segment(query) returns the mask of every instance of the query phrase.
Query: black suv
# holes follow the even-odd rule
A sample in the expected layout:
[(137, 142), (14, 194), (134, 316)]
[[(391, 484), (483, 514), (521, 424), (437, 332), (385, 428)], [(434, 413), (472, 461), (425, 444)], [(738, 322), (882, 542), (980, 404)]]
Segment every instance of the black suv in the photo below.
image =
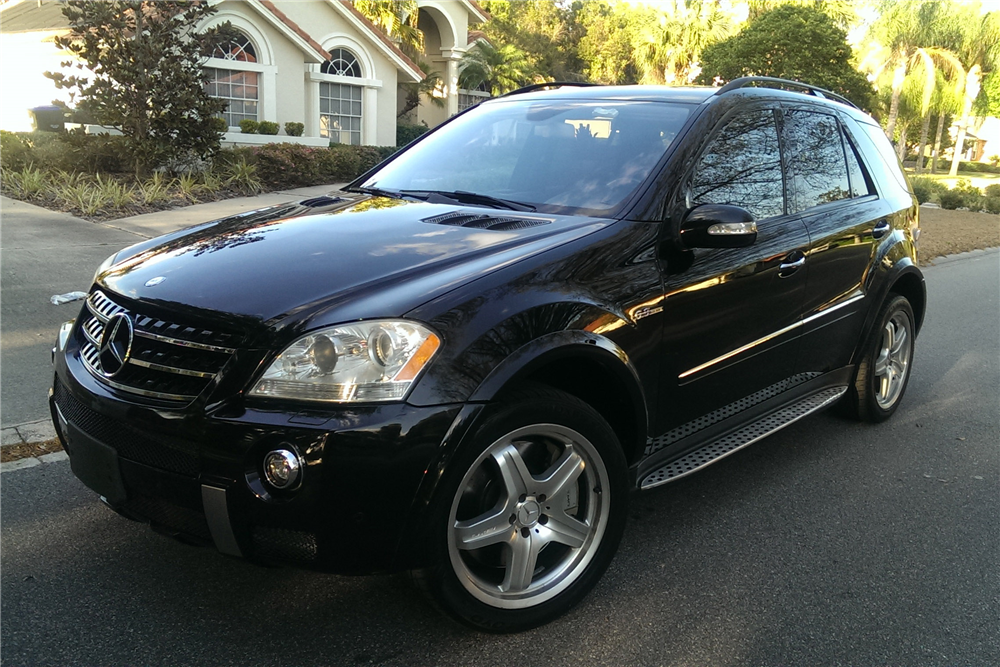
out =
[(718, 88), (606, 87), (549, 84), (488, 101), (455, 117), (354, 182), (339, 197), (323, 197), (224, 219), (132, 246), (101, 265), (80, 316), (59, 332), (50, 410), (76, 475), (118, 513), (188, 542), (209, 544), (228, 555), (344, 573), (410, 570), (434, 602), (455, 617), (478, 628), (509, 632), (545, 623), (581, 599), (605, 571), (621, 539), (630, 493), (675, 481), (834, 402), (864, 421), (891, 417), (904, 394), (925, 306), (924, 280), (916, 262), (917, 205), (887, 138), (872, 119), (832, 92), (754, 77)]

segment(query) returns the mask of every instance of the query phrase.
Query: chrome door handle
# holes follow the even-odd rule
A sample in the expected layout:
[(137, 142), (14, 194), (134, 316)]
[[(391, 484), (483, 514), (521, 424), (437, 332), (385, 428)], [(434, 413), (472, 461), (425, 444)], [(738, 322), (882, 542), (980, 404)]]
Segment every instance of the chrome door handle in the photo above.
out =
[[(779, 264), (778, 277), (781, 278), (789, 277), (805, 264), (806, 258), (802, 253), (794, 253), (785, 259), (787, 260)], [(797, 259), (791, 260), (791, 258), (797, 256)]]
[(875, 226), (872, 231), (872, 235), (874, 239), (881, 239), (891, 230), (891, 226), (887, 219), (883, 219), (878, 222)]

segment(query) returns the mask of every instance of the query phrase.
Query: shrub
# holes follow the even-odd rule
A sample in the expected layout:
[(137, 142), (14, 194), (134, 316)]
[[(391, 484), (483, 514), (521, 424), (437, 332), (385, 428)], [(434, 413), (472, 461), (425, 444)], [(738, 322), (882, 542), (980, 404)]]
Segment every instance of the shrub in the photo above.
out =
[(361, 164), (358, 153), (351, 146), (335, 145), (322, 152), (320, 159), (321, 163), (321, 171), (328, 181), (346, 181), (351, 180), (361, 173)]
[(304, 124), (299, 122), (285, 122), (284, 127), (285, 133), (289, 136), (302, 136), (304, 131)]
[(297, 187), (315, 184), (322, 181), (319, 156), (317, 152), (324, 149), (315, 149), (292, 143), (274, 143), (256, 147), (255, 152), (258, 172), (266, 185), (276, 188), (289, 187)]
[(228, 122), (224, 118), (217, 116), (210, 118), (209, 127), (214, 131), (220, 134), (225, 134), (228, 130)]
[(257, 134), (260, 124), (256, 121), (251, 119), (244, 119), (240, 121), (239, 126), (242, 133), (247, 134)]
[(986, 196), (984, 207), (987, 212), (994, 214), (1000, 214), (1000, 196)]
[(963, 202), (962, 206), (974, 211), (980, 211), (984, 206), (984, 199), (982, 191), (979, 188), (972, 186), (968, 180), (960, 179), (953, 190), (962, 194)]
[(985, 187), (984, 191), (984, 195), (988, 198), (993, 198), (1000, 197), (1000, 184), (993, 184)]
[(396, 131), (396, 146), (399, 147), (405, 146), (423, 134), (429, 131), (430, 128), (425, 124), (416, 124), (398, 123)]
[(33, 163), (33, 154), (32, 147), (16, 134), (8, 131), (0, 131), (0, 164), (4, 169), (13, 170), (21, 170)]
[(262, 135), (277, 135), (279, 130), (279, 126), (277, 122), (269, 121), (261, 121), (258, 125), (258, 132)]
[(946, 185), (934, 179), (922, 177), (914, 177), (909, 179), (915, 195), (920, 203), (932, 202), (938, 199), (941, 193), (948, 190)]
[(948, 190), (940, 194), (940, 203), (942, 208), (954, 210), (965, 205), (965, 199), (962, 193), (955, 190)]

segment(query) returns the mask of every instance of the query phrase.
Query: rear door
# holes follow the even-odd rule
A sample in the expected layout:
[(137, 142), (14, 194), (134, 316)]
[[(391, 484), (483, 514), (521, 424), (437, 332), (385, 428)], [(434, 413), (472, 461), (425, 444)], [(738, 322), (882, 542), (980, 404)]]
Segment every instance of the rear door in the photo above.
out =
[(788, 173), (788, 210), (801, 216), (810, 236), (806, 259), (809, 275), (805, 296), (802, 339), (804, 362), (810, 372), (825, 372), (848, 364), (859, 338), (867, 305), (864, 298), (879, 239), (889, 233), (887, 204), (878, 197), (851, 135), (832, 111), (811, 106), (785, 108), (783, 127)]

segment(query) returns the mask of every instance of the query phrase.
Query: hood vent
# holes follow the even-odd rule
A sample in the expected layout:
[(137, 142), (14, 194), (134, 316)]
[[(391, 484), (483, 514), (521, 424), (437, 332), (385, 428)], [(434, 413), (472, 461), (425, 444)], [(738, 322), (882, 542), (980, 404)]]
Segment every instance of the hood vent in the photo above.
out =
[(457, 211), (423, 219), (422, 221), (427, 223), (489, 230), (494, 231), (512, 231), (551, 223), (553, 221), (546, 219), (510, 217), (487, 214), (471, 214)]
[(299, 201), (299, 204), (305, 206), (313, 208), (327, 206), (345, 201), (344, 197), (334, 197), (325, 195)]

